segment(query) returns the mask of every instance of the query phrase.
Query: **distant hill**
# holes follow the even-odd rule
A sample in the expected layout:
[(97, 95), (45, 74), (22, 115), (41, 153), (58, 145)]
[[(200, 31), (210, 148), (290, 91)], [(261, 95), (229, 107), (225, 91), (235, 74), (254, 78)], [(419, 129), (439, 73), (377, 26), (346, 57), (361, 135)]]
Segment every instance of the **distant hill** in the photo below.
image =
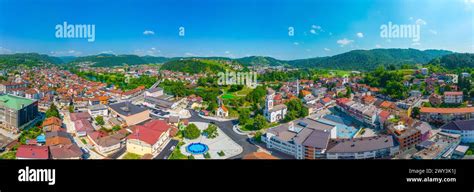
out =
[(431, 64), (438, 64), (448, 69), (469, 68), (474, 68), (474, 54), (470, 53), (453, 53), (455, 54), (451, 54), (445, 55), (440, 58), (436, 58), (429, 62)]
[(60, 64), (64, 62), (59, 58), (50, 56), (44, 54), (32, 53), (17, 53), (15, 54), (0, 54), (0, 68), (5, 68), (9, 67), (22, 66), (32, 67), (37, 66), (41, 66), (45, 64)]
[[(229, 62), (241, 64), (243, 66), (291, 66), (301, 68), (317, 68), (368, 71), (374, 69), (380, 65), (391, 65), (400, 66), (403, 64), (424, 64), (435, 61), (443, 56), (453, 54), (453, 52), (444, 50), (427, 50), (423, 51), (415, 49), (373, 49), (371, 50), (355, 50), (333, 56), (291, 60), (281, 60), (270, 57), (260, 56), (253, 56), (240, 58), (214, 57), (174, 57), (170, 58), (166, 57), (123, 55), (103, 54), (79, 57), (74, 57), (70, 56), (64, 57), (55, 57), (33, 53), (28, 53), (4, 55), (0, 55), (0, 67), (12, 66), (22, 64), (29, 66), (34, 66), (43, 63), (61, 64), (66, 63), (73, 65), (82, 62), (91, 62), (93, 67), (109, 67), (126, 65), (137, 65), (155, 63), (171, 63), (164, 67), (174, 70), (179, 70), (174, 63), (185, 63), (185, 66), (189, 66), (189, 60), (200, 61), (197, 65), (203, 65), (202, 61), (218, 63), (224, 63)], [(444, 58), (445, 63), (453, 63), (447, 60), (453, 60), (463, 58), (469, 63), (463, 55), (455, 55)], [(181, 71), (194, 72), (196, 70), (189, 69), (185, 69)], [(210, 70), (218, 69), (214, 66), (210, 66)], [(454, 63), (450, 65), (459, 65)]]
[(428, 62), (435, 58), (443, 56), (454, 52), (442, 50), (427, 50), (423, 51), (415, 49), (373, 49), (371, 50), (355, 50), (329, 57), (322, 57), (289, 61), (289, 65), (296, 67), (313, 67), (333, 69), (352, 70), (358, 70), (365, 71), (374, 69), (380, 65), (391, 65), (400, 66), (403, 64), (415, 64), (419, 63), (423, 64)]
[(88, 62), (95, 63), (91, 66), (98, 67), (108, 67), (126, 65), (124, 64), (131, 65), (137, 65), (149, 63), (146, 60), (136, 55), (120, 55), (104, 54), (100, 54), (98, 55), (88, 56), (82, 57), (78, 57), (72, 61), (70, 62), (75, 63)]
[(243, 65), (244, 66), (253, 66), (257, 65), (268, 66), (275, 66), (288, 65), (288, 62), (286, 61), (276, 59), (271, 57), (257, 56), (252, 56), (248, 57), (245, 57), (237, 59), (234, 59)]
[(198, 59), (194, 58), (192, 59), (182, 59), (169, 61), (163, 64), (160, 69), (162, 70), (166, 70), (183, 72), (192, 74), (213, 72), (215, 73), (221, 71), (225, 71), (228, 67), (224, 62), (220, 62), (215, 60), (207, 59)]

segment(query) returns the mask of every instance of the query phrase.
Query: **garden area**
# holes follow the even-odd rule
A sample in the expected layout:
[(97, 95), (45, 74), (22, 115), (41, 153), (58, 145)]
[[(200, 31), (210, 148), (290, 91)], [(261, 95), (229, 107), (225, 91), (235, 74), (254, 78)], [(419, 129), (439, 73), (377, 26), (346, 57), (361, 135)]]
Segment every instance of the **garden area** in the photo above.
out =
[(142, 156), (137, 154), (131, 153), (126, 153), (123, 158), (124, 159), (141, 159)]

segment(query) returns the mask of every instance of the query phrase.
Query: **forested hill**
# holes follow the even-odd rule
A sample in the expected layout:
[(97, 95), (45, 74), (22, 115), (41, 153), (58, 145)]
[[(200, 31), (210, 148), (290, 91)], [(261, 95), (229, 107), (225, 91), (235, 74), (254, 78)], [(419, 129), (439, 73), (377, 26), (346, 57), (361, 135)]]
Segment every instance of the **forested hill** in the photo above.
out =
[(445, 55), (440, 58), (433, 59), (430, 63), (431, 64), (440, 65), (448, 69), (470, 68), (474, 68), (474, 54), (470, 53), (455, 53), (453, 54)]
[(289, 65), (297, 67), (307, 67), (314, 68), (312, 67), (332, 69), (353, 70), (358, 70), (367, 71), (375, 69), (377, 66), (381, 65), (385, 66), (390, 65), (400, 66), (404, 64), (424, 64), (432, 60), (432, 59), (453, 53), (452, 51), (438, 50), (427, 50), (423, 51), (415, 49), (374, 49), (372, 50), (355, 50), (329, 57), (322, 57), (298, 60), (289, 61)]

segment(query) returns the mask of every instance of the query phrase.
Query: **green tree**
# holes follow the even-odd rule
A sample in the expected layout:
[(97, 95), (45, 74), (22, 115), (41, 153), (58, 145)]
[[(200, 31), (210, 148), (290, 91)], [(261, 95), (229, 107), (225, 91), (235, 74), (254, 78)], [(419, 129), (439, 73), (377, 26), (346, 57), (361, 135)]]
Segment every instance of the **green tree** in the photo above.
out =
[(120, 125), (116, 125), (112, 127), (112, 130), (114, 131), (118, 131), (122, 128), (121, 127)]
[(74, 113), (74, 106), (73, 105), (69, 105), (69, 108), (68, 109), (70, 113)]
[(418, 107), (414, 107), (412, 110), (411, 118), (412, 117), (413, 118), (417, 118), (420, 114), (420, 108)]
[(239, 111), (239, 124), (241, 125), (245, 125), (249, 123), (250, 119), (250, 113), (247, 109), (243, 109)]
[(256, 130), (260, 130), (266, 128), (268, 124), (264, 116), (260, 114), (256, 115), (256, 116), (254, 120), (254, 127)]
[(199, 137), (201, 133), (201, 132), (197, 127), (195, 124), (190, 124), (184, 129), (183, 133), (185, 138), (190, 139), (195, 139)]
[(102, 116), (101, 117), (100, 115), (96, 117), (95, 120), (97, 124), (102, 126), (103, 124), (104, 126), (105, 122)]
[(57, 108), (54, 104), (55, 103), (52, 103), (49, 108), (46, 112), (46, 118), (52, 117), (56, 117), (60, 118), (60, 114), (58, 109)]
[(217, 137), (219, 135), (218, 133), (217, 126), (213, 125), (214, 124), (209, 124), (208, 127), (202, 132), (206, 134), (208, 138), (212, 139)]
[(287, 107), (287, 113), (284, 120), (288, 122), (297, 118), (305, 117), (309, 114), (308, 109), (309, 108), (304, 107), (302, 101), (299, 99), (293, 99), (286, 103)]

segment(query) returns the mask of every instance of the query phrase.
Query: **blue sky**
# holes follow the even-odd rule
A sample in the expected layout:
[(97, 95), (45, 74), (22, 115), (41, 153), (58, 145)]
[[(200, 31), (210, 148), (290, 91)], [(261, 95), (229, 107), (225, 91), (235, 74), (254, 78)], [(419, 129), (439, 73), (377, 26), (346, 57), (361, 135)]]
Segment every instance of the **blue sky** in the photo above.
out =
[[(58, 56), (72, 55), (79, 56), (103, 53), (148, 55), (161, 56), (214, 56), (243, 57), (253, 55), (270, 56), (281, 59), (294, 59), (333, 55), (356, 49), (392, 48), (445, 49), (460, 52), (474, 52), (474, 0), (320, 0), (208, 0), (184, 1), (102, 0), (89, 0), (72, 2), (57, 0), (46, 0), (39, 3), (33, 0), (0, 0), (0, 53), (35, 52)], [(95, 42), (89, 42), (85, 39), (61, 39), (55, 37), (56, 25), (65, 21), (70, 24), (95, 24)], [(380, 26), (390, 22), (400, 25), (409, 25), (420, 24), (420, 41), (415, 42), (411, 39), (389, 39), (380, 37)], [(180, 38), (178, 27), (185, 26), (185, 36)], [(294, 27), (294, 36), (288, 36), (288, 27)]]

